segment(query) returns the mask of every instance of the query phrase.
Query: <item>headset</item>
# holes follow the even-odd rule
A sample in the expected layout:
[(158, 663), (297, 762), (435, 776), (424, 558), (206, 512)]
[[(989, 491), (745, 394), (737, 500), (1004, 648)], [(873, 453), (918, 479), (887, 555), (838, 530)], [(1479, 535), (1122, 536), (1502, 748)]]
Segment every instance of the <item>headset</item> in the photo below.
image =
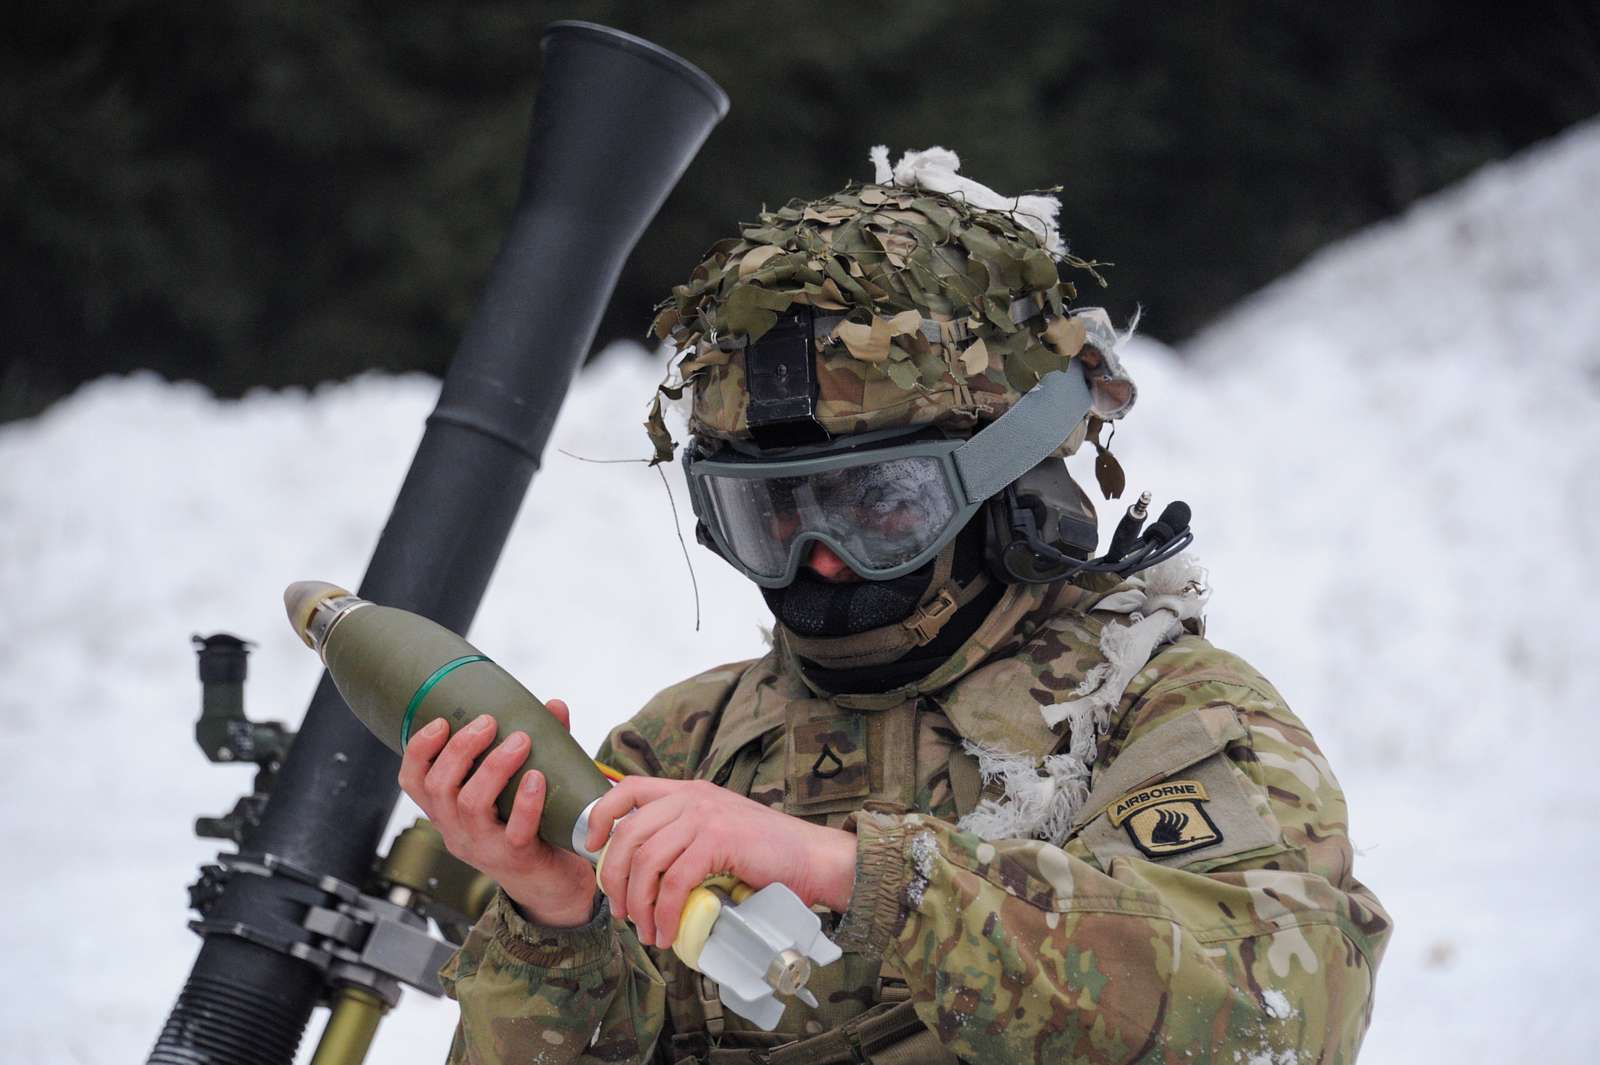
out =
[(1182, 501), (1171, 502), (1149, 529), (1143, 529), (1151, 496), (1145, 492), (1121, 519), (1105, 554), (1091, 558), (1099, 539), (1093, 504), (1068, 473), (1063, 459), (1048, 458), (991, 498), (985, 505), (986, 534), (986, 563), (992, 576), (1005, 583), (1051, 583), (1083, 573), (1107, 573), (1126, 577), (1176, 556), (1193, 542), (1190, 507)]

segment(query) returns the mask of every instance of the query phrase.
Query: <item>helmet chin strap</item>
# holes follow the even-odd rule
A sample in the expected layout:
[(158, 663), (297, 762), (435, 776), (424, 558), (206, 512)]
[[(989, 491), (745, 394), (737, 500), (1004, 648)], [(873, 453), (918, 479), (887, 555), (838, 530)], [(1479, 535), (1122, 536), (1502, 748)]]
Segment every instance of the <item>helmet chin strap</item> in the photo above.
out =
[[(954, 616), (988, 587), (990, 578), (981, 569), (964, 585), (958, 585), (952, 577), (958, 542), (952, 541), (936, 557), (924, 591), (905, 615), (859, 632), (839, 636), (801, 635), (789, 623), (776, 596), (769, 596), (785, 642), (798, 655), (827, 669), (844, 670), (888, 664), (933, 641)], [(839, 585), (838, 588), (857, 588), (861, 585)]]

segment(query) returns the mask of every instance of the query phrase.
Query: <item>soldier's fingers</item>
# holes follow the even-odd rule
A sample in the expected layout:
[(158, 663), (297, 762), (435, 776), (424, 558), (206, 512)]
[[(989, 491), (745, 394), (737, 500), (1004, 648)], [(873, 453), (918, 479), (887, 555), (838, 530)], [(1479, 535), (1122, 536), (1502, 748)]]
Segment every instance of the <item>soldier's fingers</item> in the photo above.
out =
[(570, 730), (570, 709), (563, 699), (556, 698), (548, 700), (545, 704), (546, 707), (569, 732)]
[(473, 761), (493, 742), (497, 728), (494, 717), (483, 715), (455, 733), (438, 756), (424, 778), (423, 788), (436, 802), (454, 804), (456, 796), (466, 777)]
[(694, 840), (697, 828), (681, 817), (657, 832), (636, 849), (628, 876), (627, 897), (627, 911), (638, 930), (641, 941), (648, 944), (656, 941), (658, 934), (654, 921), (657, 894), (661, 876)]
[(596, 851), (606, 842), (616, 821), (635, 809), (686, 787), (685, 782), (649, 777), (627, 777), (614, 787), (596, 803), (589, 816), (589, 834), (586, 846), (591, 851)]
[(714, 852), (702, 835), (681, 853), (662, 876), (654, 906), (653, 917), (658, 929), (656, 945), (662, 948), (670, 947), (675, 938), (683, 910), (689, 894), (710, 876), (721, 871), (715, 863)]
[(512, 809), (505, 828), (505, 840), (509, 847), (520, 851), (531, 847), (535, 842), (542, 819), (546, 783), (542, 773), (537, 770), (530, 770), (523, 778), (514, 797)]
[(526, 760), (531, 742), (525, 733), (519, 731), (513, 733), (489, 754), (483, 760), (461, 788), (456, 803), (462, 822), (469, 830), (482, 834), (492, 833), (498, 828), (498, 821), (495, 803), (500, 793)]
[(411, 738), (404, 752), (398, 778), (401, 788), (427, 812), (428, 801), (423, 786), (423, 781), (435, 758), (444, 746), (449, 734), (448, 723), (442, 719), (435, 719)]
[(645, 806), (619, 823), (606, 848), (600, 875), (600, 885), (611, 901), (614, 915), (619, 919), (627, 919), (627, 885), (634, 851), (661, 828), (675, 819), (681, 811), (680, 804), (664, 801)]

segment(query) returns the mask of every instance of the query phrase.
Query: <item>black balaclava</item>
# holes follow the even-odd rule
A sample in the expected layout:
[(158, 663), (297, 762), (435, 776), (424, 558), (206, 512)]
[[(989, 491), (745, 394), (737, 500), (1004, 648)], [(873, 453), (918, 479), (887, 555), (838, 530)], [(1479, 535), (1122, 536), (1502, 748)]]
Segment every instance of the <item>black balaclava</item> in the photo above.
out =
[[(912, 572), (892, 580), (837, 583), (825, 581), (803, 566), (792, 583), (780, 588), (762, 588), (762, 595), (778, 621), (800, 637), (825, 638), (853, 636), (907, 619), (927, 592), (938, 563), (937, 559)], [(931, 641), (886, 664), (832, 670), (802, 657), (800, 661), (807, 676), (822, 689), (835, 692), (871, 693), (888, 690), (926, 675), (957, 650), (972, 635), (1004, 593), (1006, 586), (994, 581), (956, 612)], [(951, 582), (963, 587), (983, 574), (985, 527), (981, 511), (957, 536), (947, 551), (953, 551)]]

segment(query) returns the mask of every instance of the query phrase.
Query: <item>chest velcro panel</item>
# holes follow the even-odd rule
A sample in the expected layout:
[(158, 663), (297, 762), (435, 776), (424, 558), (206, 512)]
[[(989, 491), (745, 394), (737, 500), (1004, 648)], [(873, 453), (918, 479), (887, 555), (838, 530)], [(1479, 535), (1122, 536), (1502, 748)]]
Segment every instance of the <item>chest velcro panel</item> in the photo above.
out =
[(909, 809), (914, 799), (916, 771), (915, 739), (917, 704), (913, 698), (886, 709), (860, 710), (847, 708), (825, 699), (795, 699), (788, 708), (785, 762), (785, 811), (798, 816), (824, 815), (860, 809), (870, 799)]

